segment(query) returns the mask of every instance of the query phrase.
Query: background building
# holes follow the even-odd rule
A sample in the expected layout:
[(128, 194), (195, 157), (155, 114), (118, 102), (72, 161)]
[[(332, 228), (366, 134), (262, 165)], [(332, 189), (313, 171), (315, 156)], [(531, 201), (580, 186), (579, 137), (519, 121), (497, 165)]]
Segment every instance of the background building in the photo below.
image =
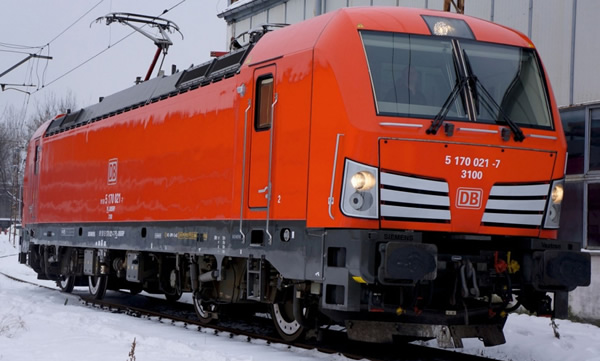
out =
[[(520, 31), (530, 37), (540, 53), (550, 79), (558, 105), (561, 109), (561, 115), (567, 138), (569, 154), (567, 168), (566, 194), (562, 212), (560, 237), (580, 242), (583, 249), (592, 254), (592, 275), (600, 272), (600, 75), (596, 62), (600, 53), (600, 38), (597, 31), (597, 17), (600, 12), (600, 1), (594, 0), (464, 0), (464, 13), (473, 16), (498, 23)], [(268, 23), (296, 23), (343, 7), (362, 6), (402, 6), (442, 10), (451, 0), (230, 0), (229, 6), (218, 16), (225, 19), (228, 25), (228, 38), (237, 37), (247, 31)], [(572, 312), (579, 317), (600, 320), (600, 304), (594, 302), (600, 294), (600, 279), (592, 276), (592, 286), (585, 288), (579, 288), (570, 294), (569, 301)], [(459, 7), (463, 0), (454, 1)]]

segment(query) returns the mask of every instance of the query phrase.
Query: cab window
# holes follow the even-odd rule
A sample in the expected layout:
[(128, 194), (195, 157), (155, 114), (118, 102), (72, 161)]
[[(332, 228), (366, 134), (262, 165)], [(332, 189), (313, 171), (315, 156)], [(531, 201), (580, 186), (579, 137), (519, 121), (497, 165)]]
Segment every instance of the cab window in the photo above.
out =
[(272, 110), (274, 82), (273, 76), (269, 74), (265, 76), (260, 77), (257, 82), (257, 89), (255, 121), (255, 130), (265, 130), (271, 128)]

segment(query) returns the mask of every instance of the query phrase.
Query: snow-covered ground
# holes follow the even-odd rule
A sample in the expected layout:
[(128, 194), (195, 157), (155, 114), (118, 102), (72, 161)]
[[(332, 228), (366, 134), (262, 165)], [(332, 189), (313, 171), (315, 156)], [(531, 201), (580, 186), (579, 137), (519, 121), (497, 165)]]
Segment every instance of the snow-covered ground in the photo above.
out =
[[(291, 360), (347, 360), (340, 355), (328, 355), (313, 351), (289, 349), (284, 345), (277, 345), (256, 341), (249, 343), (242, 337), (216, 336), (209, 332), (200, 332), (182, 327), (91, 309), (80, 304), (76, 296), (54, 292), (38, 287), (13, 281), (0, 274), (0, 361), (42, 360), (46, 361), (61, 360), (87, 361), (129, 360), (133, 341), (136, 340), (135, 359), (141, 361), (157, 361), (191, 359), (196, 360), (250, 361)], [(600, 327), (558, 319), (560, 339), (555, 338), (549, 319), (520, 315), (510, 315), (505, 328), (507, 344), (486, 348), (476, 339), (464, 340), (465, 348), (460, 351), (503, 360), (522, 361), (585, 361), (600, 361)], [(36, 277), (31, 269), (18, 263), (16, 256), (17, 251), (8, 243), (8, 236), (0, 233), (0, 272), (35, 281)], [(46, 285), (54, 286), (53, 282), (38, 281)]]

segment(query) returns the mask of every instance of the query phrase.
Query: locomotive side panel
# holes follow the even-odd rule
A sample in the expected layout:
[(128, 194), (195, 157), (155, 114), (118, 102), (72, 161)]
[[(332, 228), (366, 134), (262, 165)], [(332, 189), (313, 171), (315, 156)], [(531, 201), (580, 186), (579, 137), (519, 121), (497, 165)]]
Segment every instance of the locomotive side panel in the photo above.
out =
[[(86, 126), (45, 139), (41, 172), (39, 223), (134, 221), (205, 219), (231, 212), (233, 200), (228, 195), (232, 193), (234, 173), (234, 142), (217, 138), (209, 134), (236, 134), (236, 122), (233, 111), (234, 90), (222, 92), (191, 92), (93, 123)], [(220, 154), (220, 160), (216, 160), (211, 154)]]
[[(242, 84), (254, 87), (253, 82), (242, 74), (234, 79), (227, 79), (213, 85), (90, 124), (80, 128), (44, 139), (42, 151), (44, 155), (40, 170), (42, 180), (38, 223), (194, 220), (222, 220), (239, 218), (245, 111), (249, 101), (253, 103), (253, 89), (241, 100), (235, 89)], [(292, 219), (305, 219), (308, 140), (308, 133), (310, 119), (311, 53), (307, 52), (278, 60), (279, 71), (274, 73), (279, 98), (275, 109), (272, 175), (272, 217)], [(255, 104), (250, 104), (247, 133), (246, 177), (249, 178), (250, 160)], [(245, 211), (244, 218), (260, 219), (265, 217), (264, 211)], [(268, 163), (263, 162), (254, 168), (268, 168)], [(249, 74), (255, 68), (246, 68)]]
[[(370, 131), (369, 125), (373, 117), (373, 102), (367, 67), (358, 35), (357, 23), (351, 23), (346, 16), (339, 16), (331, 21), (315, 46), (315, 59), (312, 114), (313, 124), (311, 131), (311, 153), (309, 189), (309, 201), (308, 227), (335, 227), (378, 228), (378, 221), (344, 217), (340, 211), (340, 192), (342, 185), (345, 157), (353, 157), (354, 160), (377, 166), (377, 151), (376, 144), (378, 135)], [(356, 129), (351, 120), (357, 120), (361, 129)]]

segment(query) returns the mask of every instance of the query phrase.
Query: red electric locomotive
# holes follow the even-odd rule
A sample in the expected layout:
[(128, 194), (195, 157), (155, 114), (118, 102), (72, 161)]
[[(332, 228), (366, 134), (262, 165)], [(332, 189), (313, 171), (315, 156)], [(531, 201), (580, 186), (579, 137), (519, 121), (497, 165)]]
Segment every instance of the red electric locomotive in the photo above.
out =
[(228, 54), (170, 76), (158, 77), (107, 97), (94, 105), (56, 117), (39, 128), (29, 143), (25, 183), (21, 259), (43, 278), (56, 280), (65, 291), (84, 279), (94, 297), (102, 298), (107, 288), (162, 293), (175, 300), (184, 292), (192, 292), (197, 315), (208, 323), (230, 308), (250, 311), (261, 305), (269, 305), (280, 336), (290, 341), (330, 323), (345, 325), (349, 339), (384, 343), (408, 337), (437, 338), (442, 346), (460, 346), (462, 337), (480, 337), (487, 346), (505, 342), (502, 330), (507, 312), (519, 305), (541, 314), (553, 312), (548, 292), (567, 291), (590, 283), (590, 259), (574, 241), (556, 240), (562, 199), (566, 144), (550, 84), (533, 44), (523, 34), (476, 18), (419, 9), (385, 8), (346, 8), (270, 32), (266, 26), (250, 34), (250, 43)]

